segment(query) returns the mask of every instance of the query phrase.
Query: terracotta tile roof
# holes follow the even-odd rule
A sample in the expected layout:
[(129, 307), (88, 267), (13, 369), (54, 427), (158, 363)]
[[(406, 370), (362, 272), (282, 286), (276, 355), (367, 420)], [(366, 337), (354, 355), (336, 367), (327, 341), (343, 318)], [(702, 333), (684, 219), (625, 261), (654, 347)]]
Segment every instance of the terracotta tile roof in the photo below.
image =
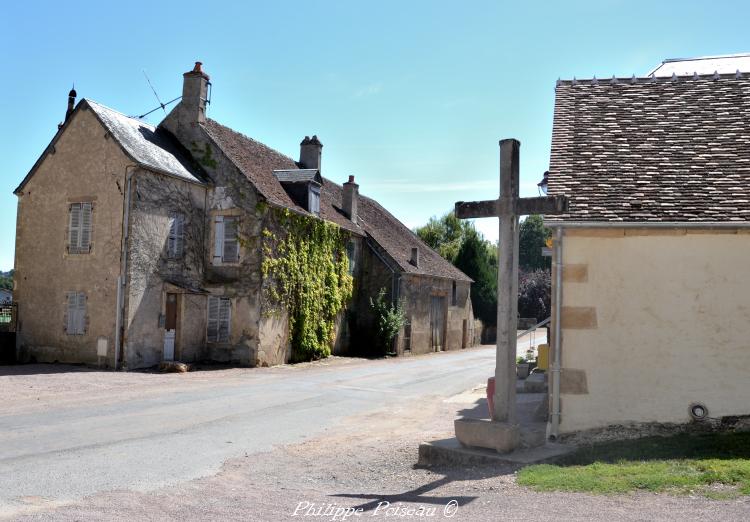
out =
[(570, 198), (570, 212), (566, 215), (546, 217), (545, 222), (567, 221), (660, 222), (749, 222), (750, 216), (750, 76), (733, 74), (659, 78), (571, 81), (559, 82), (556, 91), (548, 194), (567, 194)]
[[(320, 217), (356, 234), (369, 236), (386, 251), (403, 272), (467, 281), (471, 281), (468, 277), (421, 241), (413, 232), (374, 200), (360, 194), (357, 226), (341, 211), (343, 187), (324, 177), (321, 189)], [(264, 197), (272, 204), (302, 212), (307, 212), (291, 199), (274, 174), (275, 170), (294, 170), (299, 168), (295, 161), (265, 145), (212, 120), (207, 120), (204, 127), (210, 136)], [(412, 247), (420, 247), (420, 264), (418, 268), (409, 263)]]

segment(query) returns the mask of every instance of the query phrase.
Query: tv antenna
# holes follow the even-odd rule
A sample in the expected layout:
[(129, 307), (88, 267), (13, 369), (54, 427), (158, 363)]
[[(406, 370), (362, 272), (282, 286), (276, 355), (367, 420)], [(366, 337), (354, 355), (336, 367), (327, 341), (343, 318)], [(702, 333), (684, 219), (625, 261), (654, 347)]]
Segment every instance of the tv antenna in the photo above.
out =
[(165, 103), (162, 102), (157, 93), (144, 68), (142, 71), (147, 82), (158, 102), (159, 106), (141, 115), (135, 117), (141, 119), (147, 116), (161, 108), (164, 112), (166, 116), (166, 107), (172, 103), (180, 99), (183, 96), (179, 96)]

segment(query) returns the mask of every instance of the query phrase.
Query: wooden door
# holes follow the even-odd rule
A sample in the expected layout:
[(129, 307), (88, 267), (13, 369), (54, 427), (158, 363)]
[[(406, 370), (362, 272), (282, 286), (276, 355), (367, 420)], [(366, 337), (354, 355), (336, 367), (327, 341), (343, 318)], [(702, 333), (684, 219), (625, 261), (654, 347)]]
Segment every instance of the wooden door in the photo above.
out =
[(174, 360), (175, 344), (177, 321), (177, 294), (172, 293), (168, 293), (166, 299), (165, 322), (165, 330), (163, 356), (163, 360), (169, 361)]
[(445, 298), (438, 296), (432, 296), (430, 303), (430, 319), (431, 339), (432, 351), (441, 351), (444, 349), (445, 319)]

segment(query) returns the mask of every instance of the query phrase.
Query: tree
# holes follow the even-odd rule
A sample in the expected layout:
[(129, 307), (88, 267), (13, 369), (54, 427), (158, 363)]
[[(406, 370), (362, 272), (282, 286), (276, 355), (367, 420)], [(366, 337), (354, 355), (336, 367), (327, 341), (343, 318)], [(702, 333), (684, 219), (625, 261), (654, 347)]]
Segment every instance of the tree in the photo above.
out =
[(521, 223), (519, 233), (519, 268), (523, 270), (530, 271), (542, 269), (545, 270), (550, 270), (551, 266), (551, 258), (542, 256), (542, 248), (546, 246), (546, 242), (551, 236), (551, 230), (543, 225), (543, 219), (541, 215), (530, 215)]
[(463, 242), (468, 233), (475, 232), (473, 223), (465, 220), (461, 220), (456, 217), (454, 212), (451, 211), (440, 218), (432, 217), (425, 226), (415, 228), (415, 233), (429, 246), (438, 252), (442, 257), (455, 264), (456, 257)]
[(551, 308), (551, 274), (549, 270), (541, 270), (526, 271), (521, 271), (519, 275), (518, 300), (518, 316), (528, 318), (536, 318), (538, 322), (549, 317)]
[(0, 289), (12, 290), (13, 284), (13, 274), (14, 270), (10, 270), (9, 272), (0, 272)]
[(454, 265), (474, 280), (471, 292), (471, 297), (474, 314), (486, 325), (495, 325), (497, 317), (497, 252), (495, 247), (490, 243), (482, 238), (480, 234), (472, 228), (465, 236), (456, 256)]

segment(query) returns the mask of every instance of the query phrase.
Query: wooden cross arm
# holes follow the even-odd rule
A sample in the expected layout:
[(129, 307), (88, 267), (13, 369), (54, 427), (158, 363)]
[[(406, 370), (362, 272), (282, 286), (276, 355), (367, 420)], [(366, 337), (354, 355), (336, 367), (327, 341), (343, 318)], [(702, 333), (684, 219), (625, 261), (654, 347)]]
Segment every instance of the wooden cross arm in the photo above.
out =
[(525, 198), (510, 201), (502, 199), (473, 202), (456, 202), (455, 207), (455, 214), (459, 219), (493, 217), (500, 217), (509, 215), (513, 216), (535, 214), (561, 214), (568, 211), (569, 201), (567, 196), (557, 195), (553, 196)]

